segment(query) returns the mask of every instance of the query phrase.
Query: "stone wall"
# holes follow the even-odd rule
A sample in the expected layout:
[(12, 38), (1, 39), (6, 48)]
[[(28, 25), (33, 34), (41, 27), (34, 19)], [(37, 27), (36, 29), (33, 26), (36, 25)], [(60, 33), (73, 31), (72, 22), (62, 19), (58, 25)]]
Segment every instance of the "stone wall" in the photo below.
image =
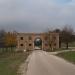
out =
[[(50, 42), (52, 42), (53, 49), (54, 48), (58, 49), (59, 47), (59, 35), (60, 34), (56, 33), (51, 32), (51, 33), (48, 34), (50, 35), (46, 35), (46, 33), (18, 33), (17, 36), (17, 50), (34, 50), (35, 45), (34, 47), (34, 41), (36, 38), (40, 38), (42, 41), (42, 49), (45, 50), (49, 49), (50, 48), (49, 43)], [(53, 39), (54, 39), (54, 40), (53, 41)]]

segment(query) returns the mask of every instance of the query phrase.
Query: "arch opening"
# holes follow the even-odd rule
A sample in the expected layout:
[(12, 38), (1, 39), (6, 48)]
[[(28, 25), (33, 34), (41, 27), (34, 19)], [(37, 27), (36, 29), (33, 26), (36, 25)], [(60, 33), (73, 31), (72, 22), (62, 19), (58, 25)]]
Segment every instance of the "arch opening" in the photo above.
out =
[(43, 49), (42, 48), (42, 42), (41, 37), (40, 39), (39, 37), (35, 39), (34, 42), (34, 49), (39, 50)]

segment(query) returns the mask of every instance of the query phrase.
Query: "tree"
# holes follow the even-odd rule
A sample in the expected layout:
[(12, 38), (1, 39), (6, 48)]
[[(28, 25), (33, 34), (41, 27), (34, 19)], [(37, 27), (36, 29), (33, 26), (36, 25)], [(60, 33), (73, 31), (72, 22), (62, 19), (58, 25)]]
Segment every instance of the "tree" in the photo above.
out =
[[(54, 32), (55, 31), (49, 31), (45, 33), (47, 38), (48, 38), (47, 43), (48, 41), (49, 49), (49, 50), (53, 51), (54, 47), (55, 39), (55, 35), (50, 34)], [(52, 36), (51, 37), (51, 35), (52, 35)]]
[(71, 27), (67, 26), (66, 26), (62, 29), (61, 36), (61, 41), (66, 44), (66, 48), (68, 49), (68, 44), (72, 42), (73, 42), (73, 29)]
[(4, 29), (3, 29), (1, 30), (0, 31), (0, 47), (5, 47), (5, 39), (4, 41), (6, 33)]
[(56, 29), (52, 32), (60, 33), (62, 31), (60, 29)]
[(7, 47), (11, 47), (11, 48), (16, 46), (17, 41), (16, 38), (16, 34), (14, 33), (8, 32), (5, 37), (5, 44)]

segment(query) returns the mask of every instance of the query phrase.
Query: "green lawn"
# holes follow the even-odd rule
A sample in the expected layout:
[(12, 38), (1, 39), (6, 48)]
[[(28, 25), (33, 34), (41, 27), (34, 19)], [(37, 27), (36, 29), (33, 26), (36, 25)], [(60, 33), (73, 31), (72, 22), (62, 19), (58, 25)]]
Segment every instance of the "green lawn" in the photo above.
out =
[(75, 51), (68, 51), (70, 52), (65, 52), (57, 54), (57, 56), (59, 56), (75, 64)]
[(18, 52), (14, 53), (8, 53), (0, 54), (0, 75), (17, 75), (17, 71), (19, 67), (20, 64), (23, 63), (29, 54), (30, 53), (24, 53), (20, 52), (16, 53)]

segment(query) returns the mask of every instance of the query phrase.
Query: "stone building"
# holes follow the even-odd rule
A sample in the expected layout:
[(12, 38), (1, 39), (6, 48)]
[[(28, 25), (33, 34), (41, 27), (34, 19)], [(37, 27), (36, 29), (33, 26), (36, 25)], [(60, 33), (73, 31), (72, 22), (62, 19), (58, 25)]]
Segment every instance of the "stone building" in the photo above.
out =
[(58, 49), (59, 47), (59, 34), (54, 32), (50, 32), (49, 34), (45, 33), (18, 33), (17, 36), (17, 50), (33, 50), (37, 49), (37, 44), (36, 46), (35, 41), (38, 45), (39, 43), (38, 41), (40, 40), (40, 45), (38, 47), (38, 49), (45, 50), (50, 49), (50, 47)]

